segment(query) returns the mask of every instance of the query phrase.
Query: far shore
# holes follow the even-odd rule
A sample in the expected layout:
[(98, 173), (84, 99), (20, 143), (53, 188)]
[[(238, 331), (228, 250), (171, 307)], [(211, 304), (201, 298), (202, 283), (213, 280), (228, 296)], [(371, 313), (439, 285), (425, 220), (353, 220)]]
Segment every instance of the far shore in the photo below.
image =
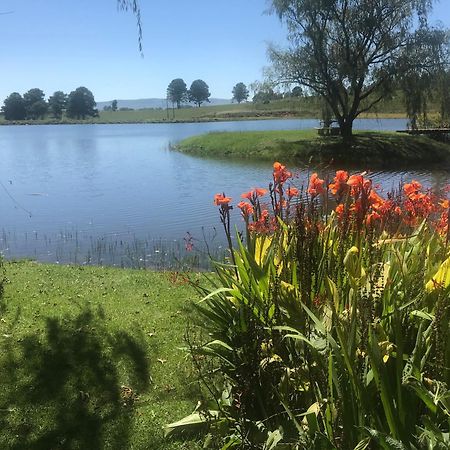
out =
[[(82, 120), (72, 119), (65, 117), (61, 119), (48, 118), (33, 120), (7, 121), (0, 115), (0, 125), (49, 125), (92, 124), (146, 124), (189, 123), (221, 122), (254, 120), (299, 119), (320, 120), (320, 113), (315, 106), (307, 107), (292, 106), (288, 104), (275, 102), (267, 105), (250, 103), (225, 105), (205, 106), (198, 108), (164, 109), (146, 109), (132, 110), (100, 111), (98, 117), (90, 117)], [(406, 119), (405, 114), (395, 111), (375, 112), (360, 115), (361, 119)]]

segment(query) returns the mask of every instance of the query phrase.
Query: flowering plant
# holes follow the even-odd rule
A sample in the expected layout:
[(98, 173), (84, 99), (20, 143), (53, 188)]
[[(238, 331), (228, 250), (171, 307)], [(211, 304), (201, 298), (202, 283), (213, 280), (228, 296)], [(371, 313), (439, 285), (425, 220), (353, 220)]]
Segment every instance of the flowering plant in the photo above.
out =
[[(278, 162), (273, 165), (272, 180), (267, 190), (256, 188), (243, 194), (238, 206), (246, 227), (245, 241), (239, 234), (234, 249), (230, 236), (231, 199), (222, 194), (215, 196), (228, 241), (231, 260), (216, 265), (217, 276), (202, 290), (204, 297), (197, 307), (201, 318), (200, 328), (208, 332), (206, 341), (190, 348), (204, 383), (214, 398), (215, 410), (197, 413), (226, 448), (274, 448), (274, 440), (287, 449), (450, 448), (450, 278), (449, 199), (425, 189), (416, 181), (402, 185), (401, 189), (383, 196), (365, 174), (350, 174), (340, 169), (330, 182), (313, 173), (305, 191), (292, 185), (292, 173)], [(213, 361), (202, 369), (197, 361)]]

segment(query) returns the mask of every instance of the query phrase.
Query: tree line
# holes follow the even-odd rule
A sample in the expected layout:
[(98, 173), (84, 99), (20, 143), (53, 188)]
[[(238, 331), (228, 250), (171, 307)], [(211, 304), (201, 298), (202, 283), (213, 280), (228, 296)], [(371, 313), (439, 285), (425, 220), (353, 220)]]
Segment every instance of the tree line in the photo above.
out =
[(79, 87), (68, 94), (61, 91), (54, 92), (46, 102), (44, 92), (38, 88), (33, 88), (26, 92), (23, 96), (17, 92), (13, 92), (4, 100), (4, 104), (2, 110), (5, 120), (32, 120), (43, 119), (50, 113), (54, 119), (61, 120), (64, 114), (69, 118), (78, 119), (84, 119), (87, 117), (94, 117), (98, 116), (98, 112), (96, 108), (96, 102), (91, 91), (85, 87)]
[[(199, 107), (205, 102), (210, 102), (209, 97), (211, 96), (208, 85), (204, 80), (198, 79), (193, 81), (189, 89), (187, 87), (185, 81), (181, 78), (176, 78), (171, 81), (167, 89), (167, 100), (169, 101), (178, 108), (180, 108), (182, 103), (191, 102), (195, 104)], [(240, 103), (248, 98), (249, 92), (245, 84), (239, 81), (232, 89), (233, 98), (231, 99)]]

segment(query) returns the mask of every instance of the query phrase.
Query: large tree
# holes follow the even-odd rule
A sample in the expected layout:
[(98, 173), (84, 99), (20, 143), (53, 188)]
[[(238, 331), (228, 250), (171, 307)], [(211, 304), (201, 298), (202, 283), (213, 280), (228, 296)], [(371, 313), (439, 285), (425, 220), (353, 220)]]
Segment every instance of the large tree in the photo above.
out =
[(54, 118), (58, 119), (62, 119), (63, 112), (66, 107), (67, 101), (67, 96), (64, 92), (60, 91), (56, 91), (48, 100), (49, 108)]
[(211, 95), (209, 91), (209, 87), (206, 82), (200, 79), (198, 79), (193, 81), (188, 92), (188, 97), (190, 102), (194, 102), (199, 108), (203, 102), (210, 102), (209, 98)]
[(23, 97), (19, 93), (15, 92), (7, 97), (4, 101), (4, 104), (2, 108), (2, 111), (6, 120), (23, 120), (26, 118), (26, 114), (25, 103)]
[(26, 92), (23, 97), (25, 104), (26, 114), (27, 118), (35, 120), (39, 118), (43, 118), (47, 112), (48, 108), (48, 105), (45, 100), (45, 94), (41, 89), (37, 88), (33, 88)]
[(290, 47), (286, 50), (270, 49), (270, 55), (281, 81), (301, 84), (325, 99), (338, 122), (343, 136), (347, 138), (351, 138), (354, 119), (364, 112), (369, 110), (391, 92), (402, 68), (420, 65), (420, 61), (415, 60), (405, 52), (406, 48), (414, 43), (417, 29), (424, 35), (427, 31), (427, 16), (433, 0), (272, 0), (273, 10), (288, 26)]
[(178, 78), (173, 80), (172, 80), (167, 89), (167, 96), (168, 100), (174, 104), (176, 104), (178, 109), (181, 107), (181, 103), (186, 101), (188, 98), (188, 93), (186, 84), (182, 78)]
[(96, 103), (93, 95), (91, 91), (85, 87), (78, 87), (76, 90), (71, 92), (68, 97), (67, 106), (67, 110), (66, 112), (68, 117), (79, 119), (84, 119), (89, 116), (93, 117), (98, 115), (98, 112), (96, 108)]
[(249, 92), (246, 86), (243, 82), (239, 82), (233, 87), (232, 92), (233, 95), (232, 100), (238, 102), (236, 103), (240, 103), (243, 101), (247, 100), (248, 96), (249, 96)]

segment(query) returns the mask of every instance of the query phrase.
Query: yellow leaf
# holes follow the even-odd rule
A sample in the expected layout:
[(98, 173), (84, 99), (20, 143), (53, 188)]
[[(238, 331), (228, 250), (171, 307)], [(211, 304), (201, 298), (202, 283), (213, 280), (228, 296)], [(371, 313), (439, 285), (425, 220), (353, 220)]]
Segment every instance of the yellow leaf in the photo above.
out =
[(447, 288), (450, 284), (450, 257), (443, 262), (436, 273), (428, 283), (426, 283), (426, 289), (431, 292), (437, 288)]
[(262, 266), (266, 255), (269, 249), (272, 242), (272, 238), (268, 236), (258, 236), (255, 241), (255, 260), (258, 265)]

